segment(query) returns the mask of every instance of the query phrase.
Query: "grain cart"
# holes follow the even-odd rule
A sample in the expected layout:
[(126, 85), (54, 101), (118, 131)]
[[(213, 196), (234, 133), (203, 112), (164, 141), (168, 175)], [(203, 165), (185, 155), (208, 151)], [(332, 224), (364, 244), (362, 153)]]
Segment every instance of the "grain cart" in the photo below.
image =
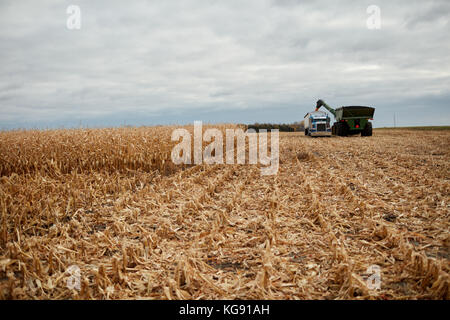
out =
[(364, 106), (344, 106), (334, 109), (327, 105), (324, 101), (319, 99), (316, 105), (316, 110), (317, 112), (321, 106), (325, 107), (334, 116), (336, 121), (333, 125), (331, 131), (333, 135), (342, 136), (357, 134), (361, 133), (361, 136), (372, 136), (372, 124), (368, 120), (373, 120), (373, 116), (375, 111), (375, 108)]

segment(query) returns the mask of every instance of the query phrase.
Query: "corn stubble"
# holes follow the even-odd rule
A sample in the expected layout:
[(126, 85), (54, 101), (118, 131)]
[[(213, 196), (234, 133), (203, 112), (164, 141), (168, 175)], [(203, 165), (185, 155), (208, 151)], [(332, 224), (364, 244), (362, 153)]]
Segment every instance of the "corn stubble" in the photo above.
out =
[[(259, 167), (251, 165), (214, 165), (174, 166), (170, 160), (172, 127), (0, 132), (0, 299), (357, 299), (449, 299), (449, 186), (450, 132), (384, 131), (376, 131), (373, 137), (310, 139), (296, 133), (280, 134), (280, 168), (277, 176), (261, 176)], [(367, 268), (372, 265), (381, 266), (381, 286), (379, 290), (369, 288)], [(67, 288), (68, 267), (77, 265), (81, 272), (80, 290)]]

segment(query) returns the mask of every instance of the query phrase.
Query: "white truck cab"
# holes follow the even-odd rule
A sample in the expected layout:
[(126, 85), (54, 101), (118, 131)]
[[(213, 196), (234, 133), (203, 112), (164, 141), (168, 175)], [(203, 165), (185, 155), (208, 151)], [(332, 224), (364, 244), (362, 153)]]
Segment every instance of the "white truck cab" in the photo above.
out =
[(315, 111), (306, 114), (303, 121), (302, 120), (305, 130), (305, 135), (310, 136), (331, 136), (330, 118), (327, 113), (320, 111)]

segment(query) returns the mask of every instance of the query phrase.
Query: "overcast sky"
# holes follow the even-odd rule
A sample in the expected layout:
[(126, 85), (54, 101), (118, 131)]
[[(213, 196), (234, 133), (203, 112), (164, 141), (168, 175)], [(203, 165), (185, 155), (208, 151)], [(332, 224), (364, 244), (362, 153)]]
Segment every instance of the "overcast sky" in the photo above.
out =
[[(450, 125), (450, 1), (407, 0), (403, 1), (335, 1), (265, 0), (102, 1), (0, 0), (0, 129), (90, 126), (147, 125), (191, 122), (196, 120), (239, 123), (300, 121), (306, 113), (314, 108), (316, 100), (321, 98), (334, 107), (345, 105), (368, 105), (376, 108), (374, 126), (392, 126), (395, 112), (398, 126), (419, 125)], [(81, 10), (81, 29), (67, 29), (68, 5), (77, 5)], [(381, 11), (381, 29), (368, 29), (368, 5), (377, 5)]]

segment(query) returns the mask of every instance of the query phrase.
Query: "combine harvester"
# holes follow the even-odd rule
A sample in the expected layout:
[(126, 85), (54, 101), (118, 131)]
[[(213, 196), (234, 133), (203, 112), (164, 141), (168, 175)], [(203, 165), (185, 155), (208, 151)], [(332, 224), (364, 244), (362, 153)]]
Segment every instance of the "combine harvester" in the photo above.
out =
[[(372, 123), (368, 120), (373, 120), (373, 116), (375, 111), (375, 108), (364, 106), (344, 106), (334, 109), (327, 105), (324, 101), (319, 99), (317, 102), (315, 112), (317, 112), (323, 106), (331, 113), (332, 113), (336, 120), (331, 129), (331, 134), (339, 136), (344, 136), (353, 135), (361, 133), (361, 136), (372, 136)], [(306, 127), (306, 120), (305, 122), (305, 129)]]

